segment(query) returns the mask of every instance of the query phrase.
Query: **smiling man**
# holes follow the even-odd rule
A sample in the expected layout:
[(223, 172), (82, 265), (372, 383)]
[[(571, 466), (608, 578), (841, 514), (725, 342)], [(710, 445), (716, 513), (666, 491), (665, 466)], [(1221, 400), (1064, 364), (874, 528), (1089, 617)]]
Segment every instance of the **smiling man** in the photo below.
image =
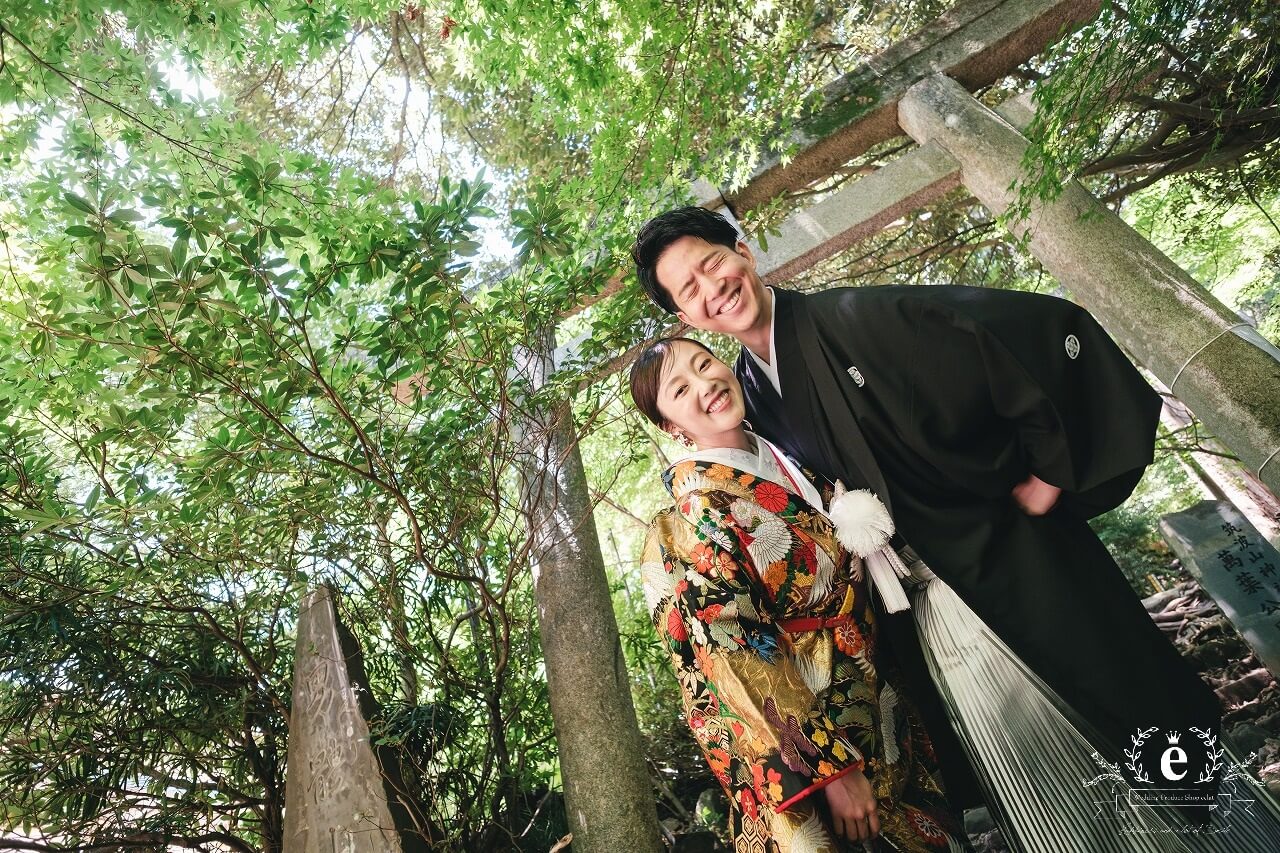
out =
[[(1215, 698), (1154, 625), (1086, 519), (1121, 504), (1151, 461), (1161, 400), (1089, 314), (1066, 300), (1031, 293), (955, 286), (839, 288), (808, 295), (763, 285), (751, 251), (726, 219), (700, 207), (669, 211), (643, 226), (632, 249), (640, 283), (655, 303), (695, 328), (731, 335), (744, 345), (735, 365), (753, 428), (821, 475), (876, 493), (891, 510), (899, 535), (1103, 743), (1127, 747), (1134, 732), (1151, 728), (1217, 731), (1220, 713)], [(976, 805), (977, 791), (921, 657), (910, 614), (889, 614), (883, 621), (905, 680), (935, 738), (953, 804)]]
[(688, 235), (677, 238), (662, 251), (655, 264), (653, 279), (671, 281), (671, 287), (660, 291), (671, 303), (663, 306), (687, 324), (706, 331), (722, 332), (738, 338), (749, 350), (767, 354), (770, 348), (768, 336), (771, 324), (772, 293), (760, 285), (751, 252), (745, 243), (737, 242), (733, 245), (709, 242), (704, 237)]

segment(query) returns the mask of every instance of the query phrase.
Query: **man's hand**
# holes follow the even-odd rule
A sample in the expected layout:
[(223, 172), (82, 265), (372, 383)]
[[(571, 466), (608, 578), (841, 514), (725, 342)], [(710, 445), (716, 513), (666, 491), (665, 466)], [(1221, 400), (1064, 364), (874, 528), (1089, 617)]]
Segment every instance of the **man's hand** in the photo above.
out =
[(823, 788), (833, 820), (833, 828), (836, 833), (852, 841), (868, 840), (878, 836), (880, 829), (876, 801), (873, 795), (870, 782), (862, 772), (854, 770), (835, 780)]
[(1025, 480), (1017, 484), (1012, 491), (1012, 497), (1026, 514), (1033, 516), (1038, 516), (1046, 514), (1056, 505), (1062, 490), (1055, 486), (1049, 484), (1032, 474)]

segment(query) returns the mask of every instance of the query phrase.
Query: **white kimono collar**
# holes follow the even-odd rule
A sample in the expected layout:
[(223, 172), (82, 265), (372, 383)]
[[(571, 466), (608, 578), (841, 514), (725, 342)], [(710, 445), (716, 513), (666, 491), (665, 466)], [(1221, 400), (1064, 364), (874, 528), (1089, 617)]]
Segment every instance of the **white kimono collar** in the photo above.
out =
[(776, 294), (771, 286), (767, 289), (771, 302), (771, 313), (769, 337), (769, 351), (770, 359), (767, 363), (754, 352), (745, 346), (743, 348), (769, 380), (780, 399), (781, 397), (780, 377), (775, 337), (777, 306)]
[(910, 609), (909, 600), (900, 580), (911, 574), (887, 540), (894, 527), (882, 503), (864, 489), (847, 495), (840, 484), (830, 507), (825, 506), (817, 489), (789, 457), (766, 439), (748, 431), (747, 435), (755, 442), (755, 451), (732, 448), (716, 448), (700, 449), (679, 459), (673, 466), (688, 461), (711, 464), (720, 463), (776, 484), (807, 501), (814, 509), (830, 519), (842, 544), (862, 560), (868, 570), (873, 587), (880, 595), (887, 612), (892, 613)]
[(716, 448), (700, 449), (679, 459), (675, 464), (687, 461), (723, 464), (776, 484), (789, 491), (800, 496), (819, 512), (825, 512), (821, 494), (809, 479), (787, 455), (763, 437), (747, 431), (747, 436), (753, 440), (756, 450), (752, 451), (733, 448)]

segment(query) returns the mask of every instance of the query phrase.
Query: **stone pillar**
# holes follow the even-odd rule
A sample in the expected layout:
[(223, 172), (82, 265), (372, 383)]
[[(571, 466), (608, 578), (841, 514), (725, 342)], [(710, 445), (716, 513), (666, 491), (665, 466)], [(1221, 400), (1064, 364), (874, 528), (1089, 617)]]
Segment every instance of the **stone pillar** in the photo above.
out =
[(309, 592), (300, 605), (297, 629), (292, 708), (288, 746), (283, 853), (401, 853), (404, 849), (388, 802), (382, 772), (369, 741), (369, 730), (348, 670), (335, 612), (327, 587), (320, 587)]
[[(1029, 234), (1030, 253), (1127, 349), (1197, 415), (1274, 493), (1280, 490), (1280, 353), (1205, 289), (1075, 181), (1069, 181), (1055, 200), (1033, 204), (1028, 218), (1011, 225), (1017, 235)], [(939, 144), (961, 164), (961, 182), (994, 213), (1003, 214), (1016, 198), (1010, 187), (1022, 173), (1021, 165), (1028, 143), (1020, 133), (949, 78), (938, 74), (913, 85), (899, 103), (898, 123), (916, 142)]]
[(1280, 554), (1230, 502), (1205, 500), (1184, 511), (1161, 517), (1160, 530), (1185, 567), (1217, 602), (1224, 613), (1250, 645), (1263, 665), (1274, 675), (1280, 674)]
[(524, 421), (514, 426), (521, 442), (522, 507), (529, 529), (539, 629), (562, 772), (566, 809), (574, 853), (658, 853), (662, 849), (654, 795), (647, 769), (586, 480), (567, 400), (540, 401), (537, 394), (553, 371), (554, 335), (545, 332), (539, 352), (524, 351), (518, 374), (533, 397), (525, 400)]

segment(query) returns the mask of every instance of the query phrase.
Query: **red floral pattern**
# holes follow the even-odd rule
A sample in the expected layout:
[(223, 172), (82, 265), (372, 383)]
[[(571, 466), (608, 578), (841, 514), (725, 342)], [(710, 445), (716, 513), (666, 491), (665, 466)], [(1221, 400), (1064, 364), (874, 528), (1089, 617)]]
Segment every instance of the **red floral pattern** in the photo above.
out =
[[(679, 507), (659, 514), (651, 526), (643, 560), (666, 568), (666, 585), (646, 596), (657, 603), (652, 617), (671, 655), (683, 693), (688, 721), (714, 773), (731, 800), (735, 832), (764, 832), (780, 805), (795, 810), (828, 781), (847, 772), (867, 772), (882, 798), (882, 831), (899, 850), (935, 850), (936, 838), (963, 840), (943, 827), (953, 825), (929, 764), (921, 762), (933, 752), (919, 725), (910, 716), (882, 729), (898, 733), (898, 762), (886, 763), (878, 698), (881, 686), (873, 661), (875, 626), (865, 586), (851, 577), (848, 555), (839, 547), (826, 517), (779, 485), (730, 468), (684, 461), (664, 477)], [(777, 628), (781, 619), (845, 617), (837, 628), (791, 635)], [(798, 658), (807, 654), (830, 665), (816, 694), (807, 687)], [(749, 680), (771, 685), (771, 694), (753, 699), (739, 686)], [(774, 562), (760, 567), (750, 559), (753, 547)], [(778, 520), (785, 524), (785, 539), (778, 540)], [(818, 600), (810, 601), (814, 588), (825, 590)], [(903, 702), (895, 713), (910, 713)]]
[(754, 492), (755, 502), (764, 509), (772, 513), (779, 513), (786, 509), (790, 503), (790, 497), (786, 490), (780, 486), (769, 481), (759, 481), (755, 487)]

